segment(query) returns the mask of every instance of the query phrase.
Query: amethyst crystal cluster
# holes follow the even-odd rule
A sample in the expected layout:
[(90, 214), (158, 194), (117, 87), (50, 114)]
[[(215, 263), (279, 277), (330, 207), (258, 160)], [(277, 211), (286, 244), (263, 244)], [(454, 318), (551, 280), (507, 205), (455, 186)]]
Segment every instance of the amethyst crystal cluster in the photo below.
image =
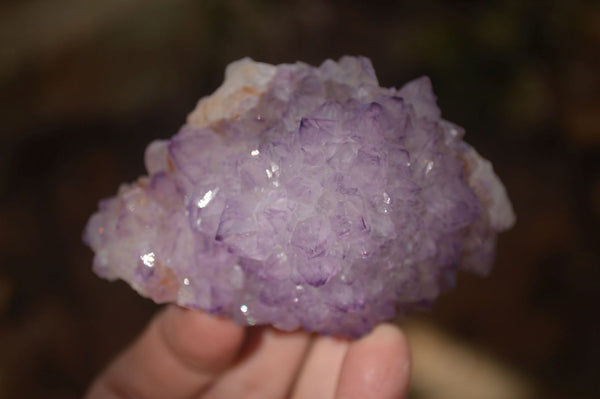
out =
[(300, 327), (320, 333), (359, 336), (371, 330), (374, 325), (435, 299), (443, 289), (451, 286), (458, 268), (486, 274), (492, 265), (496, 234), (512, 225), (515, 217), (503, 186), (488, 163), (462, 140), (463, 129), (441, 118), (428, 78), (415, 79), (400, 89), (380, 87), (369, 59), (345, 56), (337, 63), (327, 59), (318, 69), (302, 63), (274, 66), (243, 59), (228, 66), (224, 84), (211, 96), (202, 99), (178, 134), (168, 141), (157, 141), (149, 145), (145, 159), (149, 175), (121, 187), (116, 197), (101, 202), (99, 212), (92, 216), (85, 231), (85, 241), (95, 250), (94, 271), (106, 279), (123, 279), (141, 294), (160, 302), (172, 302), (232, 318), (243, 325), (270, 324), (287, 331)]

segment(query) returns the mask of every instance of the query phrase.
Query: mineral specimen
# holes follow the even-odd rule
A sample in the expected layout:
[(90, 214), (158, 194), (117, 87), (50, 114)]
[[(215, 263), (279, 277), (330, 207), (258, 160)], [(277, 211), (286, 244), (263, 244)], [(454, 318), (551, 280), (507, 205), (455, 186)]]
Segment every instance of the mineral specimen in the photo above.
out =
[(502, 183), (496, 177), (489, 162), (462, 140), (463, 129), (442, 119), (428, 77), (419, 78), (398, 89), (380, 87), (369, 59), (345, 56), (337, 63), (328, 59), (318, 68), (301, 63), (274, 66), (243, 59), (227, 66), (225, 83), (211, 96), (201, 99), (181, 130), (169, 141), (157, 141), (149, 145), (145, 158), (148, 174), (134, 183), (121, 186), (116, 197), (101, 202), (99, 212), (92, 216), (85, 230), (85, 242), (95, 250), (94, 271), (105, 279), (123, 279), (141, 294), (160, 302), (172, 302), (232, 318), (242, 325), (269, 324), (284, 330), (303, 329), (322, 333), (357, 337), (366, 333), (375, 325), (435, 299), (443, 290), (451, 286), (459, 267), (485, 275), (492, 265), (496, 234), (514, 224), (514, 215)]

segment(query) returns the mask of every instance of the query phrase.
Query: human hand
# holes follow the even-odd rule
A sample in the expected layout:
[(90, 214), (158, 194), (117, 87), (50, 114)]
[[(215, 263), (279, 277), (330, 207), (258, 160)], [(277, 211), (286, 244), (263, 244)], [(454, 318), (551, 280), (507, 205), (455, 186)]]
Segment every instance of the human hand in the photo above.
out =
[(188, 310), (171, 305), (155, 317), (140, 337), (115, 359), (91, 387), (85, 399), (166, 399), (191, 398), (214, 399), (258, 398), (263, 399), (290, 398), (294, 399), (367, 398), (387, 399), (404, 397), (408, 387), (410, 372), (410, 357), (406, 337), (397, 327), (387, 324), (381, 325), (368, 335), (359, 340), (353, 341), (299, 332), (285, 333), (266, 327), (243, 328), (228, 320), (213, 317), (199, 311)]

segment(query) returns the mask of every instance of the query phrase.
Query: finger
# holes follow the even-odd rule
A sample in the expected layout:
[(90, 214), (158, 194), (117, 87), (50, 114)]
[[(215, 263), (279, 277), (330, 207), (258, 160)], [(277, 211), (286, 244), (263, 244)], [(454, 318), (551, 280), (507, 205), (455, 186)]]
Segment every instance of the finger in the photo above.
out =
[(207, 387), (226, 366), (231, 363), (239, 352), (244, 336), (244, 329), (227, 320), (212, 317), (203, 312), (187, 310), (174, 306), (170, 306), (156, 317), (137, 340), (109, 366), (92, 387), (86, 398), (91, 399), (111, 397), (118, 398), (187, 398), (200, 392)]
[(247, 399), (282, 398), (287, 396), (306, 352), (310, 339), (309, 335), (303, 332), (286, 333), (269, 328), (255, 329), (255, 339), (237, 364), (221, 375), (219, 379), (205, 394), (204, 399), (219, 399), (242, 398)]
[(335, 399), (373, 398), (390, 399), (404, 398), (408, 389), (410, 374), (410, 353), (405, 335), (396, 327), (389, 324), (379, 326), (369, 335), (351, 344), (349, 348), (343, 363)]
[(292, 399), (312, 399), (314, 398), (327, 399), (333, 398), (344, 358), (350, 344), (348, 340), (337, 338), (322, 336), (315, 339), (304, 362), (293, 393)]

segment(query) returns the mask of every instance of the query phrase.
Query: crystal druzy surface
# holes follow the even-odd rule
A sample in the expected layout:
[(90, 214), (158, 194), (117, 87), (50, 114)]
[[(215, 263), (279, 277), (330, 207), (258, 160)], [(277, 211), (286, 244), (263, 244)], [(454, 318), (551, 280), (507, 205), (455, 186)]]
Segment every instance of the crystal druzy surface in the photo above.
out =
[(101, 202), (99, 211), (88, 221), (84, 240), (95, 250), (94, 271), (106, 279), (123, 279), (141, 294), (160, 302), (171, 302), (225, 316), (245, 325), (270, 324), (287, 331), (300, 327), (320, 333), (359, 336), (370, 331), (374, 325), (434, 299), (452, 284), (459, 267), (485, 275), (492, 265), (496, 233), (511, 226), (515, 218), (505, 190), (489, 163), (462, 140), (463, 129), (442, 119), (428, 78), (419, 78), (398, 89), (380, 87), (369, 59), (345, 56), (338, 62), (327, 60), (317, 68), (301, 63), (274, 66), (243, 59), (228, 66), (224, 83), (212, 96), (202, 99), (180, 131), (169, 141), (155, 141), (148, 147), (145, 158), (148, 174), (134, 183), (121, 186), (116, 197)]

